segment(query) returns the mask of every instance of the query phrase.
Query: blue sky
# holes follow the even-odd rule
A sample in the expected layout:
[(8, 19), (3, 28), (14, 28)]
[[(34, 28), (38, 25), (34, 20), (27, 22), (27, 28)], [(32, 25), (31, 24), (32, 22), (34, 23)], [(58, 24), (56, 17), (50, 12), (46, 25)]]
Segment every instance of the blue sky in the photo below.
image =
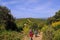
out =
[(60, 10), (60, 0), (0, 0), (0, 5), (5, 6), (6, 6), (10, 9), (13, 16), (17, 18), (30, 18), (28, 17), (35, 18), (47, 18), (53, 16), (55, 13), (56, 12), (59, 10)]

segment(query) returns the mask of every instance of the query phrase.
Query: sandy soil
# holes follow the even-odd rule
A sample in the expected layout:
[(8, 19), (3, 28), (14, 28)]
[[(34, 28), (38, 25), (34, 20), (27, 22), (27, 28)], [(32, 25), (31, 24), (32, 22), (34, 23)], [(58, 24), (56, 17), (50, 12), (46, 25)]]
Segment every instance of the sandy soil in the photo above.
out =
[[(36, 38), (34, 34), (33, 39), (34, 40), (42, 40), (42, 32), (39, 33), (41, 34), (38, 34), (38, 36)], [(30, 40), (30, 38), (25, 37), (24, 40)]]

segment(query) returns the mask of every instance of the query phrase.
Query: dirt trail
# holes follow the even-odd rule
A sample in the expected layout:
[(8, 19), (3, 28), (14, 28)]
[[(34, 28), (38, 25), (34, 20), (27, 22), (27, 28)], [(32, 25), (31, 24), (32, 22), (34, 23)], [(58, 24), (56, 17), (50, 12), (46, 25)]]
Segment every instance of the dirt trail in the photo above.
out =
[[(35, 37), (35, 35), (33, 36), (33, 40), (42, 40), (42, 33), (41, 31), (39, 35), (38, 33), (38, 37)], [(30, 38), (25, 37), (24, 40), (30, 40)]]
[(36, 36), (34, 34), (33, 40), (42, 40), (42, 31), (39, 36), (39, 34), (38, 33), (38, 37), (34, 37)]

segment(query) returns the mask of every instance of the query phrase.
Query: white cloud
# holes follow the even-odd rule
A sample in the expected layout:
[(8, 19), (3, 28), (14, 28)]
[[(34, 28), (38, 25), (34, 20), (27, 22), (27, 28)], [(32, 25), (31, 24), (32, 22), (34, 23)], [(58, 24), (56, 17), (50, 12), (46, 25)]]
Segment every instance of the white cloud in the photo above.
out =
[[(52, 5), (51, 5), (52, 4), (51, 2), (44, 3), (43, 5), (34, 6), (34, 7), (32, 6), (32, 8), (29, 8), (29, 5), (28, 8), (27, 7), (21, 7), (21, 8), (19, 8), (20, 6), (17, 6), (17, 9), (20, 9), (24, 11), (24, 10), (31, 11), (32, 12), (33, 11), (33, 12), (40, 12), (40, 11), (44, 11), (44, 12), (50, 12), (50, 10), (52, 10), (52, 9), (50, 8)], [(53, 10), (54, 10), (54, 9)]]
[(14, 4), (22, 2), (25, 4), (28, 4), (37, 2), (37, 0), (14, 0), (10, 1), (6, 2), (8, 1), (4, 2), (2, 1), (4, 0), (0, 0), (2, 3), (2, 5), (5, 5)]
[[(28, 6), (26, 7), (26, 6), (21, 7), (20, 5), (17, 5), (15, 7), (18, 10), (29, 11), (29, 12), (36, 12), (36, 13), (39, 13), (39, 12), (44, 11), (45, 12), (45, 11), (48, 11), (49, 12), (48, 10), (50, 9), (49, 7), (51, 6), (51, 2), (48, 2), (42, 5), (38, 5), (38, 6), (32, 6), (32, 8)], [(28, 8), (27, 8), (28, 7)]]
[[(0, 4), (7, 5), (8, 5), (9, 8), (12, 4), (13, 5), (15, 6), (11, 7), (13, 9), (11, 9), (15, 16), (18, 14), (20, 16), (19, 14), (22, 13), (21, 15), (28, 14), (34, 16), (31, 14), (37, 14), (38, 12), (38, 16), (40, 14), (46, 14), (44, 15), (48, 14), (47, 16), (51, 16), (53, 12), (54, 13), (56, 10), (57, 9), (52, 9), (51, 6), (54, 5), (50, 2), (52, 1), (48, 1), (43, 3), (39, 3), (40, 0), (11, 0), (7, 2), (8, 1), (4, 2), (1, 0), (0, 0), (2, 3)], [(16, 4), (18, 5), (15, 5)], [(33, 5), (32, 6), (32, 4), (33, 4)], [(9, 5), (10, 5), (10, 6), (9, 7)], [(49, 13), (50, 13), (51, 14), (49, 14)]]
[[(32, 14), (32, 13), (49, 14), (48, 16), (50, 17), (50, 16), (52, 16), (52, 13), (54, 13), (55, 11), (57, 11), (51, 8), (51, 5), (52, 3), (51, 2), (48, 2), (42, 5), (35, 6), (34, 7), (32, 6), (32, 8), (29, 8), (29, 5), (28, 8), (27, 7), (21, 7), (20, 5), (19, 6), (16, 6), (16, 8), (17, 10), (21, 10), (24, 11), (25, 13), (28, 13), (28, 14), (31, 13)], [(49, 13), (50, 13), (50, 14)]]
[(4, 2), (2, 0), (2, 5), (8, 5), (12, 4), (10, 5), (18, 3), (18, 1), (10, 1), (6, 2), (8, 1)]

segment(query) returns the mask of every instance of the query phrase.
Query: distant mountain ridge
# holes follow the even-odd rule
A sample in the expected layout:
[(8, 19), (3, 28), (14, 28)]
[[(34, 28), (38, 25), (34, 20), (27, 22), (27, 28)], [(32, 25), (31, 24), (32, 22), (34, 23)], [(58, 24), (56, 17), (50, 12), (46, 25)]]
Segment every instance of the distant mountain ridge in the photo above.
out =
[(43, 23), (47, 22), (46, 21), (46, 19), (34, 18), (19, 18), (21, 19), (16, 19), (16, 23), (21, 26), (25, 23), (28, 21), (26, 20), (31, 20), (29, 21), (39, 24), (42, 22)]

